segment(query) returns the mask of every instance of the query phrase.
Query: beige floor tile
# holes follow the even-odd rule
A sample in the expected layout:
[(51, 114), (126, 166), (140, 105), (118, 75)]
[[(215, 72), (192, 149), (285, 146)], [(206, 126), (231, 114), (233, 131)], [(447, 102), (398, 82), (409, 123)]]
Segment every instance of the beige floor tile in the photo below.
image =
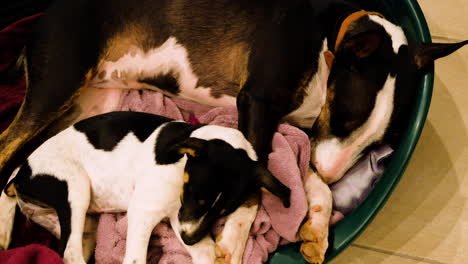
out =
[(468, 0), (417, 0), (424, 12), (431, 31), (434, 36), (439, 36), (460, 39), (468, 39)]
[(427, 122), (410, 164), (402, 180), (382, 211), (364, 233), (357, 239), (356, 243), (363, 245), (452, 264), (463, 264), (468, 263), (468, 47), (467, 47), (436, 63), (436, 76), (432, 103)]
[(418, 264), (422, 263), (426, 264), (431, 262), (420, 261), (416, 260), (393, 255), (386, 254), (365, 249), (363, 249), (351, 246), (344, 251), (336, 258), (327, 264)]

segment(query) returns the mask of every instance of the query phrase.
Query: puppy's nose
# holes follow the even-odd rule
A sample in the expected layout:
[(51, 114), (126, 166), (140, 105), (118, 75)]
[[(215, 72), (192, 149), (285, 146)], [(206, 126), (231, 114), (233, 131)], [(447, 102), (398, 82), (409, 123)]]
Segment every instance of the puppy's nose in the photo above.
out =
[(187, 234), (187, 232), (183, 231), (182, 230), (181, 237), (185, 244), (190, 246), (193, 245), (198, 242), (196, 238)]

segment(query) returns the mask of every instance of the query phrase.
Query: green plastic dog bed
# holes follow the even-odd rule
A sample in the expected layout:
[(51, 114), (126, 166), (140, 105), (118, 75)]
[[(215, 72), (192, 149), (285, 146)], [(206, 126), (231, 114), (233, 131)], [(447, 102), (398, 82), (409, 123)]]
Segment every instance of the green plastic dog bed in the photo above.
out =
[[(376, 184), (375, 188), (361, 206), (352, 213), (348, 215), (340, 222), (330, 230), (330, 243), (325, 262), (330, 261), (348, 246), (366, 227), (376, 215), (389, 197), (403, 174), (419, 138), (426, 119), (431, 99), (434, 77), (434, 72), (433, 68), (420, 80), (417, 98), (415, 102), (414, 108), (410, 116), (410, 124), (402, 139), (400, 146), (394, 153), (386, 170), (380, 181)], [(431, 42), (431, 36), (424, 16), (416, 0), (354, 0), (359, 2), (366, 10), (378, 11), (385, 15), (387, 19), (401, 26), (405, 32), (409, 43), (427, 42)], [(282, 247), (270, 256), (269, 264), (305, 264), (307, 263), (300, 254), (299, 249), (300, 244), (295, 244)]]

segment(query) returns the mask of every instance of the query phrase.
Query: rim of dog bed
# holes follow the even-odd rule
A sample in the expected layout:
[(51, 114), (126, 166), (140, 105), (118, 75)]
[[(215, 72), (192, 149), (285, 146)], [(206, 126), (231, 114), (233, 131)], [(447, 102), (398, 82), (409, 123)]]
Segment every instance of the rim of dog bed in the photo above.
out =
[[(422, 131), (428, 112), (431, 100), (434, 80), (434, 67), (432, 66), (428, 73), (424, 75), (419, 82), (417, 96), (413, 110), (409, 118), (409, 126), (403, 137), (399, 147), (395, 151), (382, 177), (368, 197), (355, 211), (348, 215), (340, 222), (330, 230), (330, 243), (325, 262), (330, 261), (346, 248), (361, 234), (374, 218), (390, 196), (396, 186), (400, 180), (407, 166)], [(409, 43), (428, 42), (432, 41), (428, 26), (422, 11), (416, 0), (389, 0), (385, 1), (363, 0), (364, 4), (364, 8), (381, 12), (391, 21), (401, 25), (407, 36)], [(300, 243), (284, 246), (270, 256), (269, 264), (303, 264), (307, 263), (300, 254), (299, 249)]]

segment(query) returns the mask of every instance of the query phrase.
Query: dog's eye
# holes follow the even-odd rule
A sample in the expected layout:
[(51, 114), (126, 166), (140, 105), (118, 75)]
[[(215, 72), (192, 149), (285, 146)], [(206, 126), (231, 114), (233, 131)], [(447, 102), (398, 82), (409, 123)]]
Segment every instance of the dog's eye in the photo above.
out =
[(198, 200), (198, 203), (199, 205), (203, 205), (207, 202), (204, 200)]

